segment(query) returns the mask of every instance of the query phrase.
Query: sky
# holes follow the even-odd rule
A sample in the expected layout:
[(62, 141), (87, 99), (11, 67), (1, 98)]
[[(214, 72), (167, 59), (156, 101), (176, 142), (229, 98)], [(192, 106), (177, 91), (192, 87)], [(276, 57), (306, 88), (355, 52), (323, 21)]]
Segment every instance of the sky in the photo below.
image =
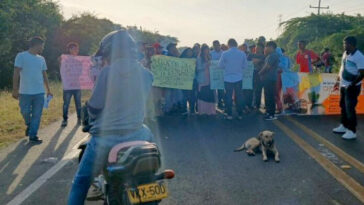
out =
[[(123, 26), (137, 26), (150, 31), (157, 31), (161, 34), (174, 36), (179, 39), (179, 46), (192, 46), (195, 42), (211, 44), (213, 40), (220, 40), (223, 44), (230, 38), (235, 38), (239, 43), (243, 43), (244, 39), (254, 38), (263, 35), (269, 39), (278, 37), (282, 30), (278, 27), (280, 20), (282, 22), (291, 18), (306, 16), (313, 12), (317, 14), (317, 9), (311, 9), (309, 5), (318, 6), (318, 0), (76, 0), (58, 0), (61, 6), (64, 16), (68, 18), (83, 12), (90, 12), (101, 18), (107, 18)], [(323, 12), (354, 14), (360, 14), (364, 15), (364, 4), (363, 0), (322, 0), (321, 6), (330, 6), (330, 10), (323, 10)]]

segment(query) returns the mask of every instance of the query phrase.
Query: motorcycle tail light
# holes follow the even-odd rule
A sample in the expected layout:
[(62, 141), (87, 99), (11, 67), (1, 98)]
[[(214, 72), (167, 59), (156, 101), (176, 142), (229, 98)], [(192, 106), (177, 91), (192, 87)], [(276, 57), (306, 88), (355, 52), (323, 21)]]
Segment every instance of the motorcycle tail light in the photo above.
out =
[(171, 179), (175, 177), (175, 172), (173, 170), (167, 169), (169, 170), (165, 170), (163, 173), (164, 175), (164, 179)]

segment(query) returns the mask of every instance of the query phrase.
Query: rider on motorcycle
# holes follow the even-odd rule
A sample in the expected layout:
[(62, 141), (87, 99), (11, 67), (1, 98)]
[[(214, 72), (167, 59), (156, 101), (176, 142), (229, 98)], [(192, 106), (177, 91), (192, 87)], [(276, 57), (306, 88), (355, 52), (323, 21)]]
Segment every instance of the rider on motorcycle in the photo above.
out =
[(85, 199), (89, 188), (95, 176), (99, 174), (107, 161), (108, 154), (111, 148), (117, 144), (129, 141), (134, 141), (138, 140), (147, 141), (154, 141), (152, 133), (143, 123), (145, 111), (145, 107), (152, 85), (153, 78), (152, 74), (137, 62), (137, 50), (135, 42), (126, 30), (118, 30), (108, 34), (102, 39), (99, 50), (96, 55), (101, 56), (107, 65), (101, 72), (91, 97), (87, 104), (89, 114), (91, 119), (95, 119), (90, 123), (91, 127), (90, 131), (91, 137), (81, 161), (73, 182), (68, 201), (68, 205), (75, 205), (84, 204)]

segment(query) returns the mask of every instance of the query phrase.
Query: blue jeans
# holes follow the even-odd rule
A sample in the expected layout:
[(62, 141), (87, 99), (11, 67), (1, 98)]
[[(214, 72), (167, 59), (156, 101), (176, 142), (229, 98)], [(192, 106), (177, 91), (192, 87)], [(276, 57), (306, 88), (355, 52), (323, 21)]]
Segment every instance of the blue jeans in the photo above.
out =
[(139, 140), (153, 142), (154, 138), (150, 130), (146, 126), (142, 126), (144, 127), (134, 132), (124, 136), (92, 136), (88, 144), (81, 161), (77, 172), (74, 179), (68, 201), (68, 205), (83, 205), (89, 189), (94, 178), (99, 174), (100, 174), (107, 161), (108, 155), (112, 147), (120, 143)]
[(63, 118), (66, 122), (68, 119), (68, 113), (70, 102), (73, 95), (74, 97), (75, 105), (78, 119), (82, 118), (81, 117), (81, 90), (64, 90), (63, 93), (63, 102), (64, 100), (63, 109)]
[(44, 95), (43, 93), (41, 94), (30, 95), (26, 94), (20, 94), (19, 101), (20, 110), (23, 117), (28, 130), (28, 135), (30, 139), (38, 137), (37, 136), (37, 135), (41, 119), (44, 103)]
[(332, 66), (325, 66), (325, 73), (332, 73)]

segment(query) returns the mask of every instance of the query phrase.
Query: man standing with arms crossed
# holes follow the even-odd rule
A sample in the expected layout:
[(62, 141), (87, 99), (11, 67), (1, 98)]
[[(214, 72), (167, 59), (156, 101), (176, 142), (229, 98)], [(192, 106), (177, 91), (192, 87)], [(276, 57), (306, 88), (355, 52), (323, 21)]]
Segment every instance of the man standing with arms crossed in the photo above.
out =
[(357, 39), (353, 36), (349, 36), (344, 39), (344, 47), (345, 51), (342, 58), (342, 64), (336, 85), (335, 84), (335, 89), (339, 89), (340, 85), (340, 91), (341, 123), (339, 127), (333, 129), (333, 132), (338, 133), (343, 133), (342, 138), (348, 140), (357, 138), (356, 131), (357, 122), (356, 113), (356, 106), (358, 102), (358, 97), (361, 91), (361, 82), (364, 77), (364, 56), (356, 47), (357, 43)]
[(44, 57), (40, 56), (44, 48), (44, 40), (39, 37), (33, 37), (30, 41), (30, 48), (26, 51), (17, 54), (15, 61), (15, 66), (13, 78), (13, 90), (12, 95), (14, 99), (19, 99), (19, 106), (26, 125), (26, 136), (29, 136), (29, 142), (40, 143), (43, 142), (37, 136), (41, 118), (44, 102), (45, 87), (46, 87), (47, 95), (52, 95), (50, 91), (47, 74), (46, 75), (47, 66)]
[(265, 63), (262, 69), (258, 73), (262, 83), (263, 84), (265, 100), (266, 114), (265, 120), (276, 120), (275, 112), (276, 108), (275, 97), (277, 80), (277, 76), (279, 61), (279, 56), (277, 52), (276, 51), (277, 45), (274, 41), (270, 41), (266, 43), (266, 44), (264, 52), (266, 56), (265, 61)]

